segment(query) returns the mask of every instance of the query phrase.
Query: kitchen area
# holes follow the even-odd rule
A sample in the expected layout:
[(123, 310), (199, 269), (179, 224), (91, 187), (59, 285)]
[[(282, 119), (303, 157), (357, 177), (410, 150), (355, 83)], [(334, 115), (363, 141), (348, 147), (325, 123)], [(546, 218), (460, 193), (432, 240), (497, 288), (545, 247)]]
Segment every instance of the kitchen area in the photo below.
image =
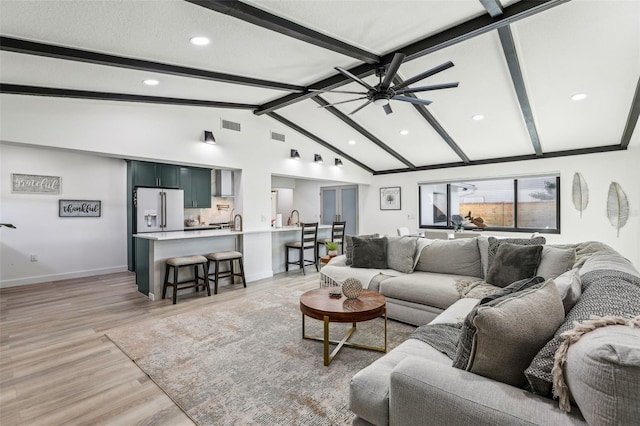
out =
[[(299, 222), (319, 222), (318, 239), (330, 237), (331, 224), (338, 216), (326, 213), (326, 220), (322, 219), (321, 200), (319, 196), (321, 186), (335, 184), (330, 182), (297, 180), (283, 177), (272, 177), (272, 207), (269, 222), (259, 229), (245, 229), (242, 223), (240, 191), (241, 171), (212, 169), (136, 161), (129, 161), (127, 170), (128, 204), (128, 219), (129, 269), (136, 272), (136, 283), (139, 291), (153, 300), (160, 299), (164, 277), (165, 261), (170, 257), (201, 255), (214, 252), (232, 250), (244, 253), (249, 263), (260, 258), (263, 263), (267, 255), (272, 274), (285, 272), (285, 244), (300, 239)], [(252, 251), (253, 244), (245, 245), (247, 241), (265, 241), (270, 240), (271, 252), (249, 255)], [(358, 226), (354, 215), (353, 226)], [(319, 255), (325, 253), (321, 248)]]
[(202, 254), (218, 251), (233, 250), (242, 251), (242, 216), (235, 208), (235, 175), (238, 171), (200, 168), (129, 160), (127, 170), (128, 254), (129, 270), (136, 272), (136, 281), (139, 291), (153, 299), (161, 297), (164, 260), (169, 257)]

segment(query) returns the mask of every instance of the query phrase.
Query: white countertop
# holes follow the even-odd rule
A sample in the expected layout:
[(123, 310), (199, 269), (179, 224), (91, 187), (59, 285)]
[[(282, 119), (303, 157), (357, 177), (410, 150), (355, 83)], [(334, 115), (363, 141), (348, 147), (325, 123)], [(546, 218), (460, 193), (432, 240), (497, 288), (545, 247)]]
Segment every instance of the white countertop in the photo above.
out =
[(242, 235), (242, 232), (232, 231), (228, 229), (222, 230), (200, 230), (180, 231), (162, 232), (144, 233), (134, 234), (133, 237), (152, 240), (163, 241), (185, 239), (199, 238), (218, 237)]
[[(300, 226), (285, 226), (281, 228), (274, 228), (239, 231), (233, 231), (229, 229), (215, 230), (198, 230), (180, 231), (158, 232), (133, 234), (133, 237), (152, 240), (161, 241), (198, 238), (220, 237), (227, 236), (235, 236), (247, 234), (266, 233), (272, 233), (285, 232), (300, 231)], [(319, 225), (317, 229), (330, 229), (332, 225)]]

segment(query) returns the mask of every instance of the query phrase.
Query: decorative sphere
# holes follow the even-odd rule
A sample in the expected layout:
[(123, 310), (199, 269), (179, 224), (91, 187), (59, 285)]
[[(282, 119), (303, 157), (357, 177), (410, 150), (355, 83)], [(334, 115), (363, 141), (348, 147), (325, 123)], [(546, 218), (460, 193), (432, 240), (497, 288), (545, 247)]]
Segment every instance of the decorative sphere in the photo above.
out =
[(342, 291), (344, 295), (347, 299), (357, 299), (361, 292), (363, 288), (362, 284), (358, 279), (354, 278), (347, 278), (342, 284)]

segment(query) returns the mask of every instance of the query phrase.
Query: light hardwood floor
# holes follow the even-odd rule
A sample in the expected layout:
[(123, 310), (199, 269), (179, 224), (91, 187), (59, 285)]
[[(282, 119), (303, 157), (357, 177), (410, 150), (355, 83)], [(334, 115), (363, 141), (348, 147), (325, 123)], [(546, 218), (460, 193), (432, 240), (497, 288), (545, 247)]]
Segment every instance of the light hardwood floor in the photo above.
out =
[(246, 289), (240, 284), (220, 287), (219, 294), (206, 298), (202, 292), (178, 296), (178, 305), (172, 305), (170, 299), (152, 302), (136, 291), (135, 274), (121, 273), (17, 287), (0, 290), (0, 424), (4, 426), (15, 425), (56, 425), (60, 424), (83, 425), (107, 424), (118, 425), (192, 425), (191, 420), (123, 353), (104, 335), (105, 331), (115, 327), (132, 324), (153, 318), (160, 318), (238, 298), (247, 297), (275, 287), (303, 290), (317, 288), (320, 276), (315, 271), (304, 276), (298, 269), (269, 279), (249, 283)]

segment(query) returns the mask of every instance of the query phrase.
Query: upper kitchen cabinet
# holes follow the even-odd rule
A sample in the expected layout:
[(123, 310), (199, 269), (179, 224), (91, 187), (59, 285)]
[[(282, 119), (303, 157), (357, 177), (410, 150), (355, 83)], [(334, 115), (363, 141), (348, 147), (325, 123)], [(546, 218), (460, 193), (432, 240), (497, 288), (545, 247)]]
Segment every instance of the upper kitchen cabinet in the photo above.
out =
[(180, 170), (179, 166), (164, 164), (136, 161), (131, 162), (133, 181), (133, 186), (175, 188), (179, 187)]
[(211, 169), (194, 168), (180, 167), (180, 188), (184, 190), (184, 208), (211, 208)]

